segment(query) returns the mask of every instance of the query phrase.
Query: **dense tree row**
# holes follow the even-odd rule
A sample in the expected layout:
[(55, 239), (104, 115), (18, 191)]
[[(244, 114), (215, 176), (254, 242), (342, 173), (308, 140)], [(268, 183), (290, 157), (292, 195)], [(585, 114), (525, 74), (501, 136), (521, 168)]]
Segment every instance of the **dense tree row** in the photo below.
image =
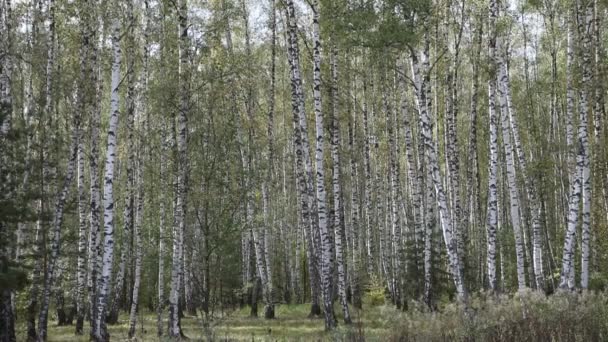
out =
[[(605, 4), (592, 0), (536, 1), (466, 0), (440, 1), (364, 0), (258, 1), (60, 0), (0, 1), (0, 341), (15, 341), (18, 334), (30, 341), (46, 341), (50, 312), (59, 325), (75, 323), (75, 334), (89, 333), (94, 341), (109, 341), (107, 324), (117, 324), (121, 312), (128, 313), (129, 337), (135, 337), (142, 311), (156, 312), (158, 335), (183, 336), (180, 320), (186, 314), (212, 319), (217, 312), (248, 304), (254, 317), (263, 303), (265, 318), (272, 319), (279, 303), (311, 303), (310, 315), (324, 317), (326, 330), (336, 328), (335, 302), (348, 325), (356, 318), (352, 311), (363, 309), (363, 296), (373, 287), (380, 287), (392, 303), (405, 311), (416, 300), (433, 310), (441, 300), (467, 301), (471, 293), (486, 290), (498, 292), (602, 289), (607, 285), (608, 171), (604, 24)], [(15, 331), (15, 321), (24, 321), (27, 331)]]

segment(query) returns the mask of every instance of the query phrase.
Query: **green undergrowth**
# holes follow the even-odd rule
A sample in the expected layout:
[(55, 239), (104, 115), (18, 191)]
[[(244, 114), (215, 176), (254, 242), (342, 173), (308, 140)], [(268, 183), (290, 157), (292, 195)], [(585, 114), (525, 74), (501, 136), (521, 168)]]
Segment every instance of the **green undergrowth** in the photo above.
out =
[[(309, 303), (300, 305), (277, 305), (275, 309), (276, 318), (268, 321), (262, 317), (249, 317), (250, 308), (246, 307), (220, 316), (216, 314), (214, 318), (207, 320), (200, 317), (185, 316), (182, 320), (182, 329), (190, 341), (366, 341), (377, 341), (384, 340), (390, 336), (390, 329), (387, 310), (396, 311), (386, 306), (369, 307), (365, 310), (360, 312), (351, 308), (351, 314), (354, 322), (351, 326), (343, 324), (343, 316), (339, 306), (335, 305), (335, 311), (338, 322), (338, 327), (334, 332), (325, 333), (323, 319), (319, 317), (308, 318), (310, 307)], [(169, 341), (168, 338), (157, 338), (156, 315), (151, 312), (139, 317), (137, 329), (137, 341)], [(85, 336), (74, 336), (74, 326), (56, 326), (55, 322), (50, 322), (48, 342), (55, 342), (88, 341), (88, 327), (85, 325)], [(119, 324), (108, 326), (112, 341), (127, 341), (128, 325), (128, 315), (120, 315)], [(25, 338), (25, 325), (18, 325), (20, 338)], [(259, 314), (263, 314), (261, 306)]]
[[(221, 315), (216, 314), (213, 319), (188, 316), (182, 320), (182, 328), (190, 341), (409, 341), (433, 342), (438, 341), (544, 341), (608, 341), (608, 295), (604, 293), (585, 292), (581, 294), (561, 293), (550, 296), (531, 291), (510, 295), (495, 296), (483, 293), (471, 296), (468, 307), (455, 303), (439, 304), (439, 310), (431, 313), (424, 305), (414, 302), (410, 303), (406, 312), (399, 311), (390, 304), (373, 306), (374, 298), (365, 298), (363, 311), (350, 310), (355, 324), (344, 325), (339, 305), (334, 306), (339, 325), (334, 332), (325, 332), (322, 318), (308, 318), (310, 305), (277, 305), (275, 313), (277, 318), (272, 320), (249, 317), (249, 308), (244, 308)], [(165, 338), (159, 339), (156, 334), (156, 316), (152, 313), (140, 315), (137, 331), (137, 341), (169, 341)], [(74, 326), (57, 327), (52, 321), (49, 327), (49, 342), (88, 341), (88, 331), (82, 336), (74, 336)], [(127, 341), (128, 316), (120, 316), (119, 324), (108, 327), (113, 341)], [(20, 323), (18, 341), (24, 340), (25, 326)]]
[(415, 307), (408, 312), (401, 313), (390, 318), (396, 329), (389, 340), (396, 341), (513, 341), (521, 342), (526, 341), (542, 342), (547, 341), (559, 342), (564, 341), (608, 341), (608, 294), (587, 292), (581, 294), (561, 293), (549, 296), (537, 292), (527, 291), (509, 296), (495, 296), (484, 294), (479, 294), (470, 299), (468, 308), (461, 304), (452, 303), (445, 305), (436, 313)]

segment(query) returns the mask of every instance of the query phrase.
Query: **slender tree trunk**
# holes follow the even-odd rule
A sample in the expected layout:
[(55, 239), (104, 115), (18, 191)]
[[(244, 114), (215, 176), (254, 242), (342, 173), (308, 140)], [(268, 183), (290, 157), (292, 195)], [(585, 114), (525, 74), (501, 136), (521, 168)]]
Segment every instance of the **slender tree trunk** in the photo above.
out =
[[(408, 193), (409, 197), (408, 200), (411, 204), (413, 208), (412, 213), (413, 224), (414, 230), (413, 234), (414, 244), (414, 258), (420, 258), (420, 253), (424, 236), (422, 203), (421, 202), (422, 194), (419, 176), (417, 173), (417, 163), (412, 130), (412, 119), (408, 104), (405, 75), (406, 69), (404, 60), (398, 77), (399, 89), (402, 94), (401, 107), (401, 113), (403, 122), (405, 150), (407, 165)], [(420, 270), (421, 263), (416, 262), (416, 273)]]
[[(475, 33), (475, 42), (473, 68), (473, 81), (471, 97), (469, 136), (467, 175), (466, 190), (469, 203), (463, 207), (468, 218), (469, 227), (473, 228), (481, 226), (481, 209), (480, 170), (477, 151), (477, 146), (478, 104), (478, 100), (480, 84), (481, 53), (482, 49), (483, 27), (483, 22), (481, 18), (477, 18)], [(481, 244), (480, 242), (477, 247), (479, 264), (479, 278), (481, 287), (485, 281), (482, 258), (483, 259)], [(494, 289), (495, 287), (495, 257), (494, 259)], [(494, 99), (494, 116), (495, 114), (495, 97)], [(491, 96), (495, 96), (494, 90)], [(479, 229), (474, 231), (481, 232)], [(494, 178), (496, 171), (494, 170)]]
[[(0, 37), (0, 145), (0, 175), (4, 181), (10, 173), (7, 153), (11, 146), (6, 136), (11, 132), (12, 127), (13, 105), (13, 97), (11, 85), (13, 68), (12, 63), (13, 54), (12, 43), (12, 8), (10, 0), (4, 0), (0, 2)], [(15, 325), (16, 318), (15, 313), (14, 291), (9, 288), (3, 288), (0, 292), (0, 341), (5, 342), (16, 342)], [(4, 273), (8, 271), (11, 249), (4, 245), (0, 247), (0, 272)], [(11, 229), (8, 224), (4, 222), (0, 222), (0, 238), (4, 241), (8, 241), (12, 238)], [(2, 199), (11, 198), (10, 187), (7, 189), (1, 184), (3, 195)], [(6, 194), (5, 189), (10, 191)]]
[(113, 28), (112, 38), (113, 56), (111, 79), (111, 92), (110, 107), (111, 113), (108, 134), (105, 166), (103, 203), (104, 207), (104, 230), (103, 253), (100, 278), (98, 282), (97, 307), (97, 313), (94, 324), (94, 340), (99, 342), (108, 340), (109, 336), (105, 324), (106, 307), (108, 303), (109, 291), (112, 275), (112, 267), (114, 247), (114, 203), (113, 188), (117, 140), (119, 112), (119, 103), (120, 67), (122, 55), (120, 44), (120, 36), (121, 26), (120, 21), (117, 17), (112, 24)]
[(361, 290), (361, 285), (360, 272), (362, 271), (361, 264), (360, 237), (361, 232), (359, 204), (358, 179), (359, 181), (358, 170), (358, 165), (356, 158), (354, 124), (349, 121), (348, 133), (350, 156), (351, 197), (351, 225), (350, 229), (351, 233), (351, 248), (352, 262), (349, 274), (351, 282), (352, 302), (354, 307), (358, 309), (362, 309)]
[(290, 65), (290, 76), (292, 88), (292, 109), (294, 117), (294, 131), (296, 150), (296, 158), (298, 178), (298, 188), (300, 193), (301, 211), (301, 219), (308, 232), (309, 247), (308, 253), (309, 275), (311, 279), (311, 294), (312, 300), (311, 315), (320, 315), (320, 307), (318, 302), (320, 286), (319, 281), (320, 276), (317, 251), (320, 247), (318, 232), (318, 222), (315, 197), (314, 193), (312, 167), (304, 103), (304, 97), (300, 67), (296, 17), (294, 5), (292, 0), (287, 0), (286, 5), (288, 24), (288, 35), (289, 39), (288, 50), (288, 58)]
[(489, 53), (492, 64), (492, 72), (488, 81), (489, 117), (490, 130), (489, 151), (488, 199), (486, 232), (487, 236), (487, 273), (489, 289), (495, 293), (498, 289), (496, 257), (498, 221), (498, 200), (497, 191), (498, 153), (498, 117), (496, 105), (496, 83), (498, 67), (498, 63), (496, 57), (496, 44), (497, 36), (495, 24), (498, 16), (498, 3), (494, 0), (490, 2), (489, 17), (489, 32), (490, 36), (489, 47)]
[(80, 113), (75, 110), (74, 119), (75, 123), (73, 129), (71, 145), (69, 149), (69, 154), (64, 181), (56, 199), (52, 225), (51, 253), (45, 274), (38, 325), (38, 341), (46, 341), (47, 334), (48, 314), (51, 290), (53, 285), (55, 269), (59, 258), (61, 239), (61, 226), (63, 222), (64, 207), (68, 196), (71, 183), (75, 172), (77, 155), (80, 120)]
[(135, 211), (134, 231), (135, 247), (135, 266), (134, 283), (132, 291), (132, 297), (129, 322), (129, 338), (134, 338), (137, 320), (137, 315), (139, 300), (139, 294), (141, 281), (142, 265), (142, 243), (141, 230), (143, 211), (144, 198), (143, 185), (143, 161), (140, 155), (136, 168), (136, 175), (137, 195)]
[(173, 249), (173, 256), (171, 278), (171, 287), (169, 299), (169, 336), (176, 339), (182, 335), (180, 320), (178, 312), (179, 298), (179, 292), (181, 287), (182, 269), (180, 264), (182, 259), (183, 245), (183, 236), (185, 224), (186, 198), (186, 180), (188, 160), (187, 151), (187, 117), (189, 109), (188, 42), (188, 31), (187, 0), (179, 0), (178, 5), (179, 29), (179, 87), (180, 105), (178, 118), (177, 137), (178, 163), (177, 192), (177, 199), (174, 224)]
[[(27, 338), (29, 342), (37, 341), (36, 322), (35, 320), (39, 297), (41, 278), (40, 280), (44, 260), (43, 255), (46, 249), (47, 223), (43, 216), (46, 214), (44, 195), (48, 187), (45, 182), (50, 179), (50, 172), (48, 150), (47, 146), (46, 125), (42, 129), (40, 140), (40, 162), (42, 166), (41, 185), (40, 187), (41, 195), (38, 206), (36, 230), (36, 238), (34, 248), (34, 254), (36, 258), (34, 262), (34, 269), (32, 275), (32, 286), (30, 292), (28, 306), (28, 316), (27, 325), (28, 329)], [(53, 73), (55, 62), (55, 33), (54, 1), (50, 0), (48, 7), (47, 19), (49, 23), (48, 27), (47, 50), (48, 48), (46, 71), (45, 98), (45, 102), (40, 123), (44, 123), (49, 122), (53, 111)]]
[[(384, 251), (391, 251), (391, 256), (392, 279), (390, 280), (393, 284), (394, 298), (395, 304), (399, 305), (400, 301), (399, 295), (402, 267), (401, 262), (403, 252), (402, 248), (401, 229), (402, 229), (399, 208), (399, 202), (400, 187), (398, 153), (396, 147), (394, 128), (395, 127), (394, 116), (385, 95), (383, 95), (383, 104), (386, 117), (387, 133), (388, 137), (389, 159), (389, 181), (390, 191), (386, 194), (390, 196), (390, 205), (391, 227), (389, 236), (391, 236), (390, 247)], [(386, 94), (386, 90), (382, 93)]]
[(332, 176), (333, 198), (333, 219), (334, 237), (337, 271), (338, 293), (344, 317), (345, 324), (351, 324), (352, 322), (347, 302), (346, 291), (346, 270), (344, 244), (345, 242), (345, 233), (343, 199), (341, 183), (341, 167), (339, 150), (340, 148), (340, 132), (338, 114), (339, 114), (338, 77), (337, 50), (333, 47), (331, 53), (330, 60), (332, 80), (331, 95), (331, 150), (333, 177)]
[(325, 318), (325, 329), (330, 330), (334, 329), (336, 325), (333, 309), (333, 301), (331, 292), (333, 275), (332, 274), (333, 254), (328, 226), (326, 198), (324, 160), (325, 138), (321, 94), (321, 45), (319, 21), (320, 15), (320, 10), (318, 0), (313, 0), (312, 4), (313, 20), (313, 94), (316, 130), (316, 151), (315, 156), (316, 164), (316, 197), (318, 221), (318, 226), (321, 242), (320, 250), (321, 270), (321, 284)]
[(372, 187), (372, 181), (370, 155), (370, 135), (368, 111), (366, 91), (366, 81), (364, 81), (362, 99), (362, 109), (364, 137), (363, 136), (364, 148), (363, 164), (364, 170), (364, 186), (363, 186), (365, 206), (365, 214), (364, 218), (365, 222), (365, 247), (367, 272), (370, 276), (376, 272), (375, 268), (373, 243), (372, 224), (372, 211), (373, 206), (371, 197)]
[(86, 241), (86, 214), (84, 168), (84, 137), (82, 133), (80, 133), (79, 138), (77, 155), (78, 189), (78, 210), (79, 222), (78, 245), (77, 276), (77, 293), (76, 297), (77, 309), (77, 315), (76, 334), (81, 335), (82, 333), (85, 311), (85, 298), (86, 272)]
[[(103, 39), (103, 34), (99, 34), (99, 40), (95, 43), (95, 30), (92, 30), (93, 34), (91, 39), (93, 43), (92, 45), (91, 60), (92, 69), (90, 80), (95, 88), (95, 104), (89, 109), (90, 117), (90, 145), (89, 156), (90, 196), (89, 221), (90, 227), (88, 240), (87, 263), (87, 286), (89, 297), (89, 315), (91, 323), (90, 336), (92, 340), (97, 333), (96, 327), (97, 315), (97, 296), (99, 287), (101, 260), (101, 252), (100, 205), (101, 201), (100, 190), (99, 163), (99, 143), (101, 112), (102, 81), (100, 82), (101, 70), (97, 55)], [(103, 31), (100, 25), (99, 30)]]
[(497, 88), (501, 115), (503, 144), (506, 161), (506, 174), (508, 182), (510, 215), (512, 228), (514, 233), (516, 254), (518, 286), (520, 291), (526, 288), (524, 244), (522, 232), (520, 213), (519, 194), (517, 183), (517, 176), (514, 157), (515, 152), (511, 143), (511, 132), (509, 123), (508, 88), (508, 75), (505, 46), (502, 44), (504, 37), (497, 37), (496, 45), (499, 50), (498, 55), (498, 64), (497, 68), (498, 72)]
[[(450, 272), (453, 278), (457, 293), (460, 300), (466, 301), (467, 297), (467, 293), (460, 265), (460, 261), (457, 254), (457, 250), (452, 221), (450, 217), (446, 196), (443, 187), (442, 177), (440, 173), (435, 144), (432, 134), (431, 125), (432, 119), (428, 104), (429, 103), (428, 94), (430, 86), (426, 72), (422, 75), (416, 55), (414, 53), (413, 60), (415, 81), (421, 119), (422, 136), (424, 141), (426, 158), (434, 186), (437, 204), (439, 208), (440, 218), (444, 240), (447, 250), (448, 255)], [(428, 64), (428, 55), (423, 53), (424, 65)], [(424, 70), (430, 70), (425, 67)]]
[[(593, 23), (594, 2), (579, 0), (577, 5), (579, 13), (579, 31), (582, 35), (582, 89), (579, 94), (579, 124), (578, 135), (583, 162), (582, 175), (582, 234), (581, 238), (582, 242), (581, 247), (581, 289), (587, 289), (589, 284), (589, 265), (591, 230), (591, 183), (590, 160), (588, 129), (588, 109), (589, 99), (592, 95), (594, 85), (591, 56), (591, 51), (593, 47), (592, 37), (594, 28)], [(595, 137), (598, 138), (600, 129), (599, 118), (596, 121), (594, 116)]]
[[(163, 324), (162, 315), (165, 304), (164, 269), (165, 247), (166, 232), (165, 231), (166, 221), (165, 192), (160, 190), (159, 203), (160, 201), (159, 216), (159, 241), (158, 272), (158, 288), (157, 319), (157, 332), (158, 336), (163, 336)], [(165, 123), (162, 123), (161, 136), (160, 173), (161, 188), (166, 188), (166, 178), (167, 152), (168, 150)]]
[[(77, 165), (78, 211), (79, 220), (78, 243), (76, 306), (77, 314), (75, 332), (78, 335), (82, 335), (85, 315), (87, 310), (87, 305), (85, 299), (85, 295), (87, 280), (87, 221), (86, 213), (87, 209), (85, 182), (85, 132), (83, 127), (79, 127), (77, 159)], [(90, 48), (92, 33), (89, 22), (90, 18), (84, 12), (90, 8), (83, 8), (84, 10), (80, 10), (81, 20), (81, 28), (82, 43), (80, 53), (80, 83), (78, 87), (78, 107), (79, 115), (84, 116), (90, 108), (92, 102), (87, 91), (91, 88), (85, 85), (93, 71), (90, 64)]]

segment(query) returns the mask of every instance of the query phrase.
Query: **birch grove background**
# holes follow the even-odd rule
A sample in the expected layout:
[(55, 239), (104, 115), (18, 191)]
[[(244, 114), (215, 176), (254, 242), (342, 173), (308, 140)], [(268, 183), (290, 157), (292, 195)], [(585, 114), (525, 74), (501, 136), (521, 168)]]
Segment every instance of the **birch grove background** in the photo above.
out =
[[(217, 339), (234, 340), (431, 340), (608, 340), (608, 252), (608, 119), (606, 115), (608, 4), (600, 0), (124, 0), (0, 0), (0, 341)], [(313, 335), (285, 328), (310, 323)], [(229, 330), (244, 323), (243, 333)]]

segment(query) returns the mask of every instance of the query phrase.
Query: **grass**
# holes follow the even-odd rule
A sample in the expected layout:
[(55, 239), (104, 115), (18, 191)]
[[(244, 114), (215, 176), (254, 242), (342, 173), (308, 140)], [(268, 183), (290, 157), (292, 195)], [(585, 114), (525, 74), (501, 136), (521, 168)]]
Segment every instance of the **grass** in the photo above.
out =
[[(358, 312), (351, 309), (351, 315), (356, 323), (348, 326), (343, 324), (339, 306), (335, 307), (339, 325), (335, 331), (325, 333), (323, 320), (319, 318), (308, 319), (309, 305), (278, 305), (275, 310), (277, 318), (272, 320), (249, 317), (249, 307), (231, 312), (207, 321), (199, 317), (185, 317), (182, 321), (182, 327), (186, 336), (192, 341), (408, 341), (426, 342), (437, 341), (543, 341), (567, 342), (574, 341), (608, 341), (608, 292), (559, 293), (549, 296), (534, 291), (525, 291), (512, 295), (494, 295), (479, 293), (472, 296), (467, 307), (456, 303), (439, 303), (439, 311), (431, 312), (421, 303), (411, 302), (406, 312), (399, 311), (389, 304), (370, 305), (370, 300), (364, 301), (364, 311)], [(138, 320), (137, 341), (168, 341), (168, 339), (159, 339), (156, 334), (156, 314), (144, 313)], [(49, 342), (88, 341), (88, 331), (82, 336), (74, 336), (74, 326), (60, 327), (51, 322), (49, 328)], [(127, 341), (128, 322), (127, 315), (122, 315), (118, 324), (108, 327), (113, 341)], [(18, 328), (18, 341), (24, 341), (25, 327), (22, 323)]]
[(438, 312), (431, 312), (415, 309), (398, 314), (390, 318), (396, 327), (389, 341), (489, 341), (531, 341), (546, 342), (608, 341), (608, 296), (605, 292), (559, 293), (549, 296), (528, 290), (517, 294), (496, 296), (482, 293), (474, 295), (469, 302), (468, 308), (454, 303), (445, 304)]
[[(391, 312), (396, 313), (395, 309), (386, 306), (368, 307), (365, 311), (357, 312), (351, 309), (351, 314), (356, 323), (349, 326), (343, 324), (342, 315), (337, 305), (336, 312), (339, 322), (338, 328), (334, 332), (325, 333), (323, 318), (307, 318), (309, 310), (309, 305), (279, 305), (275, 308), (276, 318), (272, 320), (249, 317), (249, 308), (244, 308), (227, 314), (209, 321), (196, 317), (188, 316), (182, 319), (182, 328), (186, 336), (192, 341), (344, 341), (363, 340), (359, 337), (363, 333), (366, 341), (381, 341), (390, 335), (390, 327), (385, 317), (390, 316)], [(88, 323), (85, 324), (85, 334), (81, 336), (74, 335), (74, 326), (57, 326), (54, 321), (49, 323), (48, 342), (71, 342), (88, 341)], [(167, 341), (166, 337), (158, 339), (156, 332), (156, 315), (152, 313), (146, 313), (139, 316), (136, 335), (138, 341)], [(119, 317), (119, 324), (108, 326), (112, 341), (121, 341), (128, 340), (128, 316), (124, 314)], [(18, 325), (18, 341), (24, 340), (25, 332), (25, 325)]]

